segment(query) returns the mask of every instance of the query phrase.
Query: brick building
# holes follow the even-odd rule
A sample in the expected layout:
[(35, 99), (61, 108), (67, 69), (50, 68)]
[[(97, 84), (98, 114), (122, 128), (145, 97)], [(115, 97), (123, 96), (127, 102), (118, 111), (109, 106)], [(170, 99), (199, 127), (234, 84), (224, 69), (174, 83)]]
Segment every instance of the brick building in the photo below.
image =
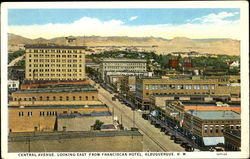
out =
[(25, 79), (28, 80), (81, 80), (85, 79), (85, 51), (86, 47), (82, 46), (70, 46), (48, 45), (43, 45), (25, 45)]

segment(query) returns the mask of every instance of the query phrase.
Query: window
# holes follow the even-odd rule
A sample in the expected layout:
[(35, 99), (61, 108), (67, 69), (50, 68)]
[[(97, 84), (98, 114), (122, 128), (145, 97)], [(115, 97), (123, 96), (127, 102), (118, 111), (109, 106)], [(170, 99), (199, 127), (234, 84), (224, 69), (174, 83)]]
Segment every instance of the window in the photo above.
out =
[(77, 97), (73, 96), (73, 100), (77, 99), (75, 98)]
[(177, 89), (183, 89), (183, 85), (177, 85)]
[(207, 84), (203, 84), (205, 85), (202, 85), (202, 89), (208, 89), (208, 85)]
[(23, 112), (19, 112), (19, 116), (23, 116), (25, 114)]
[(84, 97), (87, 99), (85, 100), (88, 100), (88, 96)]
[(175, 89), (175, 85), (173, 84), (171, 84), (170, 87), (170, 89)]
[(28, 112), (28, 116), (32, 116), (32, 112)]
[(194, 85), (194, 89), (200, 89), (200, 85)]
[(82, 96), (79, 96), (79, 100), (82, 100)]
[(192, 89), (192, 85), (188, 84), (186, 86), (185, 84), (185, 89)]
[(47, 101), (49, 101), (49, 96), (45, 97), (47, 98)]
[(215, 89), (215, 85), (211, 85), (211, 89)]
[(69, 100), (69, 96), (66, 96), (66, 100), (68, 101)]
[(92, 96), (92, 100), (96, 99), (94, 98), (96, 97)]
[(56, 99), (56, 97), (54, 95), (53, 98), (54, 102)]

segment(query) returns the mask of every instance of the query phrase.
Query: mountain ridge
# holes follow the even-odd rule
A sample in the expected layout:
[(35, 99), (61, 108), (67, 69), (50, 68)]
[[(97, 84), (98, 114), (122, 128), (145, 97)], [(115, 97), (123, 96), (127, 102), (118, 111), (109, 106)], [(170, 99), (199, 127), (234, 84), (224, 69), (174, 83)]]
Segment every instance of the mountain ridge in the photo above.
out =
[[(153, 45), (158, 47), (153, 50), (160, 54), (164, 53), (179, 52), (187, 52), (194, 51), (204, 53), (217, 54), (240, 55), (240, 42), (241, 41), (227, 38), (196, 39), (192, 39), (185, 37), (176, 37), (172, 39), (167, 39), (159, 37), (139, 37), (117, 36), (109, 36), (105, 37), (99, 36), (75, 36), (77, 40), (77, 45), (96, 46), (153, 46)], [(33, 44), (54, 43), (60, 45), (65, 45), (65, 37), (57, 37), (49, 39), (41, 38), (31, 39), (10, 33), (8, 33), (8, 37), (9, 47), (13, 45), (24, 44)]]

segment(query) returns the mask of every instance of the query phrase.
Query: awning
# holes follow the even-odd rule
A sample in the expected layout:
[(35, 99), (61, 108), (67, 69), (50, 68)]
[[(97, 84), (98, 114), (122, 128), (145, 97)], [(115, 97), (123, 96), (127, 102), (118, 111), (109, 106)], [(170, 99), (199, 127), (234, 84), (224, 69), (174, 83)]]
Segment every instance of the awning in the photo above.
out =
[(219, 144), (220, 142), (220, 144), (224, 144), (225, 142), (225, 141), (224, 137), (203, 137), (203, 142), (205, 146), (215, 146)]

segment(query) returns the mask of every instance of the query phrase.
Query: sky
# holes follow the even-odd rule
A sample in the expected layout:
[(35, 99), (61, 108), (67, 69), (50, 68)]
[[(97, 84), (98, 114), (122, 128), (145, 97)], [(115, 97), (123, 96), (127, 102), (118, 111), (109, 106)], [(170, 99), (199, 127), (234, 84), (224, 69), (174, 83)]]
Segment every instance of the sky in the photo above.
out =
[(176, 37), (185, 37), (194, 39), (223, 38), (240, 39), (240, 8), (193, 8), (191, 9), (179, 8), (172, 9), (168, 8), (158, 8), (118, 9), (88, 9), (83, 9), (8, 9), (8, 32), (11, 33), (33, 39), (41, 37), (48, 39), (56, 37), (73, 35), (74, 36), (120, 36), (143, 37), (147, 37), (151, 36), (169, 39)]

